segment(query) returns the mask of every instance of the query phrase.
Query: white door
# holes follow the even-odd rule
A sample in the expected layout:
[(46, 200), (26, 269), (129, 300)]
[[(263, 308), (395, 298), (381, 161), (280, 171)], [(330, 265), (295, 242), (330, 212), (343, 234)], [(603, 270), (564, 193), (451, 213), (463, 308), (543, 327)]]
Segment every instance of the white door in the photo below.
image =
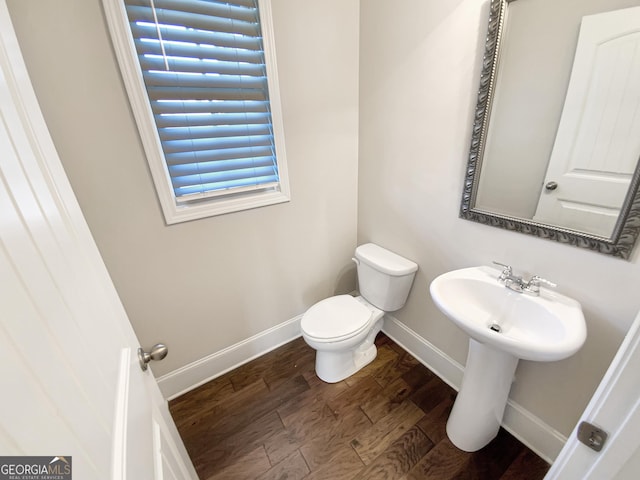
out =
[(581, 421), (586, 421), (607, 432), (609, 436), (600, 452), (596, 452), (577, 440), (577, 426), (547, 475), (545, 480), (637, 480), (640, 476), (640, 376), (637, 369), (640, 364), (640, 312), (582, 416)]
[[(640, 158), (640, 7), (636, 7), (583, 17), (570, 81), (556, 138), (534, 220), (609, 238), (613, 231), (631, 179)], [(555, 190), (550, 182), (558, 184)]]
[(74, 479), (196, 479), (196, 475), (151, 372), (142, 372), (137, 357), (138, 343), (67, 180), (41, 114), (22, 59), (5, 2), (0, 0), (0, 383), (0, 456), (45, 456), (70, 458)]

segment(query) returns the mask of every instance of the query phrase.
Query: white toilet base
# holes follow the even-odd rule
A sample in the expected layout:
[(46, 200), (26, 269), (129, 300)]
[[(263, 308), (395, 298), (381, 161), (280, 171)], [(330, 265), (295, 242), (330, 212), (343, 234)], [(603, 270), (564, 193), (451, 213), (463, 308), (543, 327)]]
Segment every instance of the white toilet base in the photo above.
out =
[(364, 340), (358, 346), (345, 349), (346, 350), (327, 350), (317, 349), (316, 355), (315, 368), (317, 376), (322, 380), (328, 383), (337, 383), (351, 376), (370, 363), (377, 357), (377, 349), (374, 342), (377, 335), (382, 330), (383, 318), (379, 318), (374, 325)]

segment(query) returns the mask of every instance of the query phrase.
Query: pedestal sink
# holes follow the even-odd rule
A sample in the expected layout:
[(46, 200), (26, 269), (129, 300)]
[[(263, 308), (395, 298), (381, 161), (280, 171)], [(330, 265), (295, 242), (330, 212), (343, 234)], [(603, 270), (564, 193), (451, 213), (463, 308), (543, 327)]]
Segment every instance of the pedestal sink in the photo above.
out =
[(501, 274), (499, 270), (488, 267), (472, 267), (446, 273), (436, 278), (430, 285), (431, 295), (438, 308), (460, 328), (470, 336), (468, 357), (461, 387), (447, 423), (447, 433), (451, 441), (459, 448), (466, 451), (476, 451), (488, 444), (498, 433), (513, 378), (519, 359), (548, 362), (567, 358), (580, 349), (586, 338), (586, 325), (580, 304), (575, 300), (551, 290), (540, 288), (539, 297), (510, 290), (498, 281)]

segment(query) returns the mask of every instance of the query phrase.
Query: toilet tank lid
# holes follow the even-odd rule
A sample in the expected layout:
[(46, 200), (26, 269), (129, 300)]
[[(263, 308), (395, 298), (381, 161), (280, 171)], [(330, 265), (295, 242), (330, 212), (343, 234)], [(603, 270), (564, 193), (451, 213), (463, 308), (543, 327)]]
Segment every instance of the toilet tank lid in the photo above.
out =
[(388, 275), (397, 276), (407, 275), (418, 270), (418, 265), (414, 262), (384, 248), (372, 243), (368, 243), (357, 247), (355, 253), (358, 260), (364, 262)]

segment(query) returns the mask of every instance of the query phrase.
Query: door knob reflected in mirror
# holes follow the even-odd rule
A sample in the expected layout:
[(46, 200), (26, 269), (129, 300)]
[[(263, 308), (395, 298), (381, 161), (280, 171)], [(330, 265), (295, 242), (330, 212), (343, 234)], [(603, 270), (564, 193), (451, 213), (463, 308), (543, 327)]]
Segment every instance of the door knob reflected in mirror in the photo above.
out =
[(138, 348), (138, 356), (141, 368), (144, 371), (146, 371), (148, 367), (148, 363), (152, 360), (157, 361), (164, 359), (168, 353), (168, 348), (165, 344), (158, 343), (151, 348), (150, 352), (145, 352), (142, 348)]

